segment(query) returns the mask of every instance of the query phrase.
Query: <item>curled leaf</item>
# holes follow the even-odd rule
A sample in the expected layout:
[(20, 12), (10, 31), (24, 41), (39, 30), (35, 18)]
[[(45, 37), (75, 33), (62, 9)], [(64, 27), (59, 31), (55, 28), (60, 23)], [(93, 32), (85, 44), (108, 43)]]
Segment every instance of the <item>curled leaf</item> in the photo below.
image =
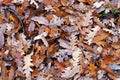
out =
[(40, 24), (48, 25), (49, 24), (48, 20), (44, 17), (40, 17), (34, 16), (36, 17), (32, 17), (31, 20), (36, 21)]

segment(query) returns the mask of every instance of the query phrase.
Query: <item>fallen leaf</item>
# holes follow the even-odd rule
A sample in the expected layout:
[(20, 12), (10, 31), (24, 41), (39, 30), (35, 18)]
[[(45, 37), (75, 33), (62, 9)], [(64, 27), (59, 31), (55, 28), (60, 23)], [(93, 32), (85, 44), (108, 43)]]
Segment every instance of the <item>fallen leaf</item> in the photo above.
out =
[(108, 45), (109, 44), (105, 41), (103, 40), (95, 43), (99, 46), (103, 46), (104, 47)]
[(65, 68), (65, 67), (62, 63), (55, 60), (54, 63), (59, 69), (61, 69), (62, 72)]
[(22, 14), (29, 5), (29, 2), (27, 0), (23, 2), (21, 7), (19, 7), (17, 12), (18, 12), (19, 15), (23, 15)]
[(116, 49), (120, 49), (120, 42), (115, 42), (111, 44), (112, 47)]
[(38, 75), (40, 70), (37, 68), (35, 68), (32, 73), (31, 75), (33, 79), (34, 78)]
[(34, 64), (37, 69), (39, 66), (43, 61), (46, 57), (45, 54), (43, 54), (39, 55), (38, 53), (34, 55), (32, 55), (33, 63)]
[(108, 73), (109, 77), (112, 77), (110, 78), (115, 79), (116, 77), (113, 72), (110, 68), (109, 66), (108, 68), (108, 64), (112, 64), (113, 62), (112, 58), (114, 57), (110, 56), (106, 56), (102, 62), (101, 60), (101, 67), (100, 65), (101, 69), (102, 69), (106, 71)]
[(109, 36), (110, 34), (109, 33), (102, 30), (99, 30), (95, 37), (93, 39), (93, 43), (96, 43), (103, 40)]
[(64, 6), (67, 6), (67, 0), (61, 0), (61, 4)]
[(59, 7), (55, 7), (53, 8), (57, 11), (53, 14), (57, 15), (55, 16), (64, 17), (68, 15), (68, 13), (58, 8)]
[(86, 49), (87, 50), (92, 52), (96, 54), (98, 54), (97, 50), (93, 49), (92, 46), (86, 45), (84, 45)]
[(96, 74), (96, 70), (97, 68), (91, 60), (89, 66), (90, 67), (88, 67), (93, 77), (94, 77), (98, 76)]
[(14, 79), (15, 71), (14, 66), (11, 66), (10, 71), (9, 69), (8, 80), (13, 80)]

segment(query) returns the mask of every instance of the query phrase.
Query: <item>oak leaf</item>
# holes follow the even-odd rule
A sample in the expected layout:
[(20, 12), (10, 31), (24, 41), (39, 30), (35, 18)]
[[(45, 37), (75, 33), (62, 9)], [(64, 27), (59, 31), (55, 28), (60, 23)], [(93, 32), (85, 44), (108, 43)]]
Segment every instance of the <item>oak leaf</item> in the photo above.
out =
[(106, 38), (110, 35), (109, 33), (102, 30), (98, 31), (98, 32), (94, 38), (93, 39), (93, 43), (96, 43), (100, 41), (105, 39)]
[(24, 72), (25, 76), (26, 74), (27, 79), (30, 79), (31, 73), (33, 70), (32, 71), (31, 66), (33, 66), (33, 63), (30, 61), (34, 61), (31, 59), (32, 54), (33, 56), (33, 51), (32, 53), (26, 56), (24, 56), (24, 64), (25, 64), (23, 68)]
[(113, 80), (117, 78), (116, 77), (113, 72), (110, 68), (109, 66), (108, 68), (108, 64), (112, 64), (113, 62), (112, 58), (114, 57), (110, 56), (105, 56), (104, 60), (102, 61), (101, 62), (101, 67), (100, 65), (101, 69), (102, 69), (108, 73), (109, 77), (111, 77)]
[(91, 60), (90, 63), (89, 67), (88, 67), (92, 75), (92, 76), (96, 77), (97, 75), (96, 74), (96, 70), (97, 68)]

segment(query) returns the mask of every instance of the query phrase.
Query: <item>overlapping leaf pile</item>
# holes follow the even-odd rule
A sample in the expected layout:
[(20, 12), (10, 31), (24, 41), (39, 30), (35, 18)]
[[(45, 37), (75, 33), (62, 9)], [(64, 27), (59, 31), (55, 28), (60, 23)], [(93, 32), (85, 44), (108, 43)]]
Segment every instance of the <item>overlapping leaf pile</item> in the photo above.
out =
[(98, 0), (0, 0), (0, 58), (0, 80), (108, 80), (110, 79), (115, 80), (119, 80), (120, 74), (120, 0), (102, 0), (104, 1)]

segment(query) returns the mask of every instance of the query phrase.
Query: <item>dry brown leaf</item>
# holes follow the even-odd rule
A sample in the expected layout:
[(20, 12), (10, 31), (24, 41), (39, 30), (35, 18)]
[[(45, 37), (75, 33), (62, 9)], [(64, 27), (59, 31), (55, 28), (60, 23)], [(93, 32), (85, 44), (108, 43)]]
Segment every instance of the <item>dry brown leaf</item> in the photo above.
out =
[(116, 60), (119, 59), (120, 59), (120, 49), (116, 49), (118, 50), (112, 52), (111, 54), (114, 55), (114, 56)]
[(67, 67), (71, 66), (72, 65), (69, 60), (65, 60), (63, 63), (64, 66)]
[(1, 14), (0, 15), (0, 24), (4, 23), (5, 21), (3, 17), (5, 15)]
[(31, 35), (31, 34), (28, 30), (29, 26), (27, 25), (26, 24), (25, 31), (27, 36), (30, 37)]
[(59, 1), (58, 1), (51, 4), (55, 7), (60, 7), (61, 6), (61, 2)]
[(105, 27), (105, 25), (98, 19), (100, 18), (94, 17), (94, 22), (96, 22), (98, 26), (99, 25), (101, 27)]
[(104, 47), (108, 45), (108, 43), (107, 42), (103, 40), (103, 41), (96, 42), (97, 45), (99, 46), (103, 46)]
[(98, 32), (94, 38), (93, 39), (93, 43), (96, 43), (102, 40), (103, 40), (110, 35), (109, 33), (102, 30), (98, 31)]
[(61, 0), (61, 4), (64, 6), (67, 6), (67, 0)]
[(112, 80), (116, 80), (118, 78), (116, 76), (112, 74), (108, 74), (108, 75)]
[(108, 67), (108, 64), (112, 64), (113, 62), (112, 58), (114, 57), (111, 56), (105, 56), (103, 61), (101, 61), (101, 66), (99, 66), (107, 72), (111, 74), (113, 74), (112, 70)]
[(1, 71), (2, 75), (1, 73), (2, 80), (9, 80), (8, 77), (8, 72), (6, 66), (5, 68), (5, 64), (6, 63), (2, 62), (2, 67), (1, 65), (2, 73)]
[(15, 29), (10, 32), (12, 33), (14, 33), (12, 32), (17, 33), (21, 27), (20, 23), (16, 17), (14, 15), (10, 14), (9, 13), (8, 18), (9, 20), (14, 22), (15, 27), (14, 25)]
[(9, 69), (8, 80), (14, 80), (15, 71), (14, 66), (11, 66), (10, 71)]
[(33, 54), (31, 58), (33, 59), (33, 64), (37, 67), (39, 67), (40, 63), (42, 63), (46, 56), (44, 55), (46, 54), (40, 54), (42, 55), (36, 54), (34, 56)]
[(113, 80), (117, 78), (116, 77), (113, 72), (108, 66), (108, 64), (112, 64), (113, 63), (112, 58), (114, 57), (110, 56), (106, 56), (102, 62), (101, 60), (101, 67), (100, 65), (101, 69), (102, 69), (108, 73), (109, 77), (113, 79)]
[(62, 72), (65, 68), (65, 67), (62, 63), (55, 60), (54, 63), (59, 69), (61, 69)]
[(18, 20), (17, 19), (14, 15), (10, 14), (8, 15), (8, 19), (14, 22)]
[(25, 77), (24, 74), (20, 71), (16, 70), (15, 72), (18, 76), (23, 77)]
[(34, 78), (38, 75), (38, 74), (40, 70), (38, 69), (40, 68), (35, 68), (32, 73), (31, 75), (33, 79)]
[(46, 31), (44, 32), (46, 32), (53, 37), (58, 33), (58, 30), (56, 29), (51, 29), (47, 27), (42, 28)]
[(43, 48), (42, 46), (37, 46), (37, 50), (36, 50), (35, 54), (39, 53)]
[(70, 24), (70, 19), (69, 18), (65, 18), (65, 22), (68, 24)]
[(112, 47), (116, 49), (120, 49), (120, 42), (115, 42), (111, 44)]
[[(0, 3), (0, 5), (5, 4), (11, 3), (13, 0), (1, 0)], [(1, 3), (1, 1), (2, 1), (2, 2)]]
[(52, 20), (52, 16), (50, 15), (49, 15), (45, 18), (50, 22)]
[(97, 68), (91, 60), (90, 63), (89, 67), (88, 67), (93, 77), (94, 77), (98, 76), (96, 74), (96, 70)]
[(21, 7), (19, 7), (17, 12), (18, 12), (19, 15), (23, 15), (22, 14), (29, 5), (29, 2), (27, 0), (23, 2)]
[(55, 7), (53, 8), (57, 11), (53, 14), (57, 15), (55, 16), (64, 17), (68, 15), (68, 13), (58, 8), (59, 7)]
[(56, 44), (52, 44), (47, 50), (49, 53), (55, 53), (56, 52), (55, 47), (56, 49)]
[(23, 46), (23, 49), (26, 53), (28, 51), (28, 47), (25, 43)]
[(83, 46), (87, 49), (87, 50), (92, 52), (96, 54), (98, 54), (97, 50), (93, 49), (92, 46), (86, 45)]

